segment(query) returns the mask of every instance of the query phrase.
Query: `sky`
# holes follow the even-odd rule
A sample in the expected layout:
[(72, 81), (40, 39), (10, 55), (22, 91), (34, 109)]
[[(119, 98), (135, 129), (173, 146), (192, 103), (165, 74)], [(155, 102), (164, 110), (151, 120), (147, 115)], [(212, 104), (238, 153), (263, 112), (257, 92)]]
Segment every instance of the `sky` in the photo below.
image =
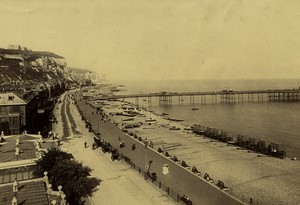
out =
[(24, 1), (8, 0), (1, 0), (0, 11), (0, 47), (6, 48), (11, 44), (19, 44), (34, 50), (50, 51), (65, 57), (69, 66), (89, 69), (105, 75), (107, 79), (116, 80), (146, 79), (151, 80), (222, 79), (253, 79), (300, 78), (300, 0), (191, 0), (187, 1), (177, 0), (66, 0), (28, 0)]

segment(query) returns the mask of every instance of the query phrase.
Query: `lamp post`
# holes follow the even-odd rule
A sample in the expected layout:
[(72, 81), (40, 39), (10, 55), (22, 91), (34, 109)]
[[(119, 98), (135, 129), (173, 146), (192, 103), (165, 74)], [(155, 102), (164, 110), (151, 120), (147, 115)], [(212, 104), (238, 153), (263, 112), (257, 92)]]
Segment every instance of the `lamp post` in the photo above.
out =
[(148, 161), (148, 142), (145, 142), (145, 177), (144, 175), (145, 180), (148, 180), (148, 178), (150, 174), (150, 167), (153, 161), (151, 160)]
[(98, 120), (98, 129), (97, 134), (99, 137), (100, 133), (100, 129), (99, 131), (100, 124), (99, 117)]
[(148, 156), (147, 147), (145, 144), (145, 173), (144, 177), (146, 181), (148, 178), (149, 167), (148, 162)]

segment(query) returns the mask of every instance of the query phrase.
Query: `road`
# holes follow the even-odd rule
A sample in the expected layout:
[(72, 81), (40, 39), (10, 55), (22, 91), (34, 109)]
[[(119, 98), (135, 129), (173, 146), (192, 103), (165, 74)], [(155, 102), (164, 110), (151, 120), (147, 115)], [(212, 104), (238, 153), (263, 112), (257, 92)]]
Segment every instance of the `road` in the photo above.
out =
[[(100, 178), (102, 181), (98, 189), (90, 199), (90, 204), (100, 205), (98, 204), (115, 205), (123, 204), (138, 205), (142, 204), (149, 205), (155, 204), (170, 205), (178, 204), (175, 201), (165, 194), (160, 191), (157, 187), (146, 181), (126, 164), (122, 161), (116, 161), (112, 162), (110, 158), (110, 154), (103, 154), (99, 149), (93, 150), (91, 145), (93, 141), (93, 134), (87, 130), (72, 100), (67, 97), (65, 99), (62, 95), (63, 102), (56, 105), (55, 114), (59, 122), (58, 124), (54, 126), (54, 132), (58, 133), (58, 136), (63, 136), (63, 124), (68, 125), (69, 129), (71, 129), (71, 123), (75, 121), (76, 125), (77, 135), (72, 134), (62, 141), (62, 149), (71, 153), (72, 153), (75, 159), (92, 168), (92, 176)], [(69, 104), (71, 113), (64, 116), (65, 122), (62, 122), (62, 116), (60, 115), (62, 107)], [(88, 148), (84, 148), (84, 144), (85, 140), (88, 144)], [(74, 119), (70, 120), (70, 115)], [(70, 100), (70, 104), (66, 102)]]

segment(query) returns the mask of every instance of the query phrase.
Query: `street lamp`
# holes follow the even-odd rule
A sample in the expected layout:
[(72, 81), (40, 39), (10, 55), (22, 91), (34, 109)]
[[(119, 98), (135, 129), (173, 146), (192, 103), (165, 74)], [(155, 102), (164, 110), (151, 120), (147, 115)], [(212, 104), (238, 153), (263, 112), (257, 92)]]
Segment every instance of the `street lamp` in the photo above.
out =
[(100, 133), (100, 129), (99, 131), (100, 124), (99, 117), (98, 120), (98, 130), (97, 134), (99, 137)]
[(147, 152), (148, 148), (148, 141), (145, 141), (145, 177), (144, 175), (145, 179), (146, 180), (147, 180), (150, 174), (150, 167), (153, 161), (151, 160), (148, 161), (148, 150)]

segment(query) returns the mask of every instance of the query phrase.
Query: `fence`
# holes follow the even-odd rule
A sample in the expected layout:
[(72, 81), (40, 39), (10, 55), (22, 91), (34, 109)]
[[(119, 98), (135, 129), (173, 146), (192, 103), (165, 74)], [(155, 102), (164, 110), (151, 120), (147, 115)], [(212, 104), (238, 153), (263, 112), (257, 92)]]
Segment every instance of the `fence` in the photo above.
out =
[(156, 186), (176, 201), (178, 202), (181, 200), (187, 204), (192, 204), (192, 202), (191, 201), (187, 202), (185, 202), (183, 196), (182, 196), (178, 193), (177, 193), (173, 190), (167, 185), (164, 184), (160, 181), (154, 176), (150, 175), (150, 173), (145, 171), (140, 167), (135, 166), (135, 164), (127, 157), (123, 155), (121, 155), (121, 159), (122, 159), (135, 170), (146, 180), (150, 182)]

